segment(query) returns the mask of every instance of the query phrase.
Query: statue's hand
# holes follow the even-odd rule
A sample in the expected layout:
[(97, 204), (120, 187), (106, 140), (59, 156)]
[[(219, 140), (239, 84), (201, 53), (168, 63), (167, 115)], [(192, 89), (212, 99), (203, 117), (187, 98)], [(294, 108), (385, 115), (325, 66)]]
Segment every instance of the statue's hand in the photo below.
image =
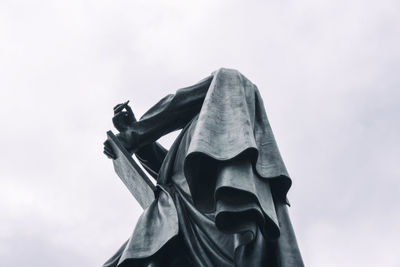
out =
[(114, 108), (114, 115), (112, 120), (115, 127), (121, 133), (126, 131), (130, 128), (132, 128), (134, 123), (137, 121), (133, 112), (129, 105), (128, 106), (129, 101), (126, 102), (121, 104), (116, 105)]
[[(114, 116), (112, 120), (115, 127), (120, 133), (116, 135), (116, 136), (120, 142), (131, 154), (135, 152), (139, 147), (139, 132), (135, 131), (135, 127), (136, 119), (132, 110), (128, 105), (129, 101), (125, 102), (126, 103), (119, 104), (114, 107)], [(107, 139), (104, 143), (104, 154), (108, 157), (114, 159), (116, 158), (115, 152), (113, 150), (111, 145)]]
[(104, 145), (103, 152), (108, 158), (112, 159), (116, 159), (116, 156), (114, 151), (109, 141), (110, 140), (106, 140), (103, 144)]

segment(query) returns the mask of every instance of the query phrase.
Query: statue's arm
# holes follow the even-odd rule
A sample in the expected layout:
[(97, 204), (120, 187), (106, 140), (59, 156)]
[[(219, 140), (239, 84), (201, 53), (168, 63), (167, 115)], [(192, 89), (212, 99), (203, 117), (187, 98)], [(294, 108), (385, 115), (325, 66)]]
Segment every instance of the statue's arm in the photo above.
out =
[(199, 83), (193, 86), (177, 90), (175, 94), (168, 95), (162, 99), (142, 116), (140, 120), (136, 122), (134, 126), (140, 137), (142, 145), (151, 143), (157, 140), (161, 137), (173, 131), (181, 129), (200, 111), (212, 79), (212, 75)]
[[(145, 113), (138, 122), (127, 102), (114, 107), (114, 114), (113, 121), (114, 125), (120, 132), (117, 137), (124, 147), (131, 153), (140, 153), (139, 157), (149, 162), (154, 160), (154, 170), (158, 170), (156, 166), (161, 166), (158, 160), (162, 158), (163, 150), (157, 144), (153, 145), (159, 138), (169, 133), (183, 128), (195, 115), (199, 113), (212, 80), (212, 76), (210, 76), (195, 85), (177, 90), (175, 94), (168, 95), (162, 99)], [(104, 153), (111, 158), (116, 157), (107, 141), (104, 144)], [(142, 153), (143, 147), (151, 147), (144, 150), (147, 153)]]

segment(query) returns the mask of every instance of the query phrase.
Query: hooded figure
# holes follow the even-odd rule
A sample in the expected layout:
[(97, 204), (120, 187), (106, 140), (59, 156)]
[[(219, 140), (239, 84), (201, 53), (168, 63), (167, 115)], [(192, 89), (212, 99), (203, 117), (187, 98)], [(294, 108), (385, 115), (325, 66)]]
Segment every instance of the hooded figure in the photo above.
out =
[[(120, 132), (118, 138), (129, 151), (135, 154), (146, 170), (157, 180), (156, 199), (141, 215), (131, 236), (114, 255), (105, 263), (103, 267), (126, 266), (196, 266), (201, 267), (224, 266), (257, 267), (261, 266), (292, 267), (304, 266), (290, 221), (287, 208), (287, 193), (292, 183), (281, 157), (268, 120), (260, 93), (255, 85), (239, 72), (235, 70), (221, 68), (195, 85), (178, 90), (174, 95), (168, 95), (151, 108), (138, 122), (128, 106), (118, 105), (113, 120), (116, 127)], [(165, 134), (182, 129), (169, 152), (155, 141)], [(113, 152), (106, 141), (105, 152), (109, 157), (113, 157)]]

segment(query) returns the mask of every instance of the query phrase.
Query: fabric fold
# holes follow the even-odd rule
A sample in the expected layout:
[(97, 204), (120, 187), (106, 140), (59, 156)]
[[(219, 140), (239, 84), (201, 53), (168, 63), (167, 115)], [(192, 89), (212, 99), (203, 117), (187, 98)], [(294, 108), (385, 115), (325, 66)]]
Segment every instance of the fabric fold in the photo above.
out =
[(215, 199), (217, 204), (216, 209), (216, 224), (223, 230), (222, 222), (229, 222), (230, 227), (236, 223), (240, 223), (240, 220), (255, 220), (258, 224), (263, 234), (270, 239), (275, 239), (279, 237), (279, 225), (275, 209), (271, 188), (268, 180), (263, 179), (254, 171), (253, 166), (249, 158), (245, 154), (241, 154), (233, 159), (220, 164), (215, 191)]
[(282, 159), (266, 114), (260, 94), (256, 86), (238, 71), (222, 68), (215, 72), (198, 117), (197, 122), (185, 160), (184, 171), (188, 181), (195, 203), (199, 202), (197, 198), (200, 194), (196, 192), (198, 187), (202, 188), (201, 184), (205, 182), (215, 186), (215, 178), (207, 178), (211, 181), (204, 181), (204, 178), (198, 178), (201, 174), (201, 169), (205, 167), (204, 163), (210, 162), (214, 159), (221, 162), (231, 160), (242, 154), (246, 154), (259, 177), (272, 180), (277, 196), (281, 199), (286, 199), (286, 195), (291, 185), (291, 180)]
[(179, 228), (178, 225), (178, 217), (175, 205), (173, 199), (167, 191), (161, 187), (159, 187), (160, 189), (157, 200), (152, 203), (143, 213), (139, 218), (133, 233), (122, 252), (118, 264), (120, 264), (129, 259), (138, 259), (145, 258), (156, 253), (158, 251), (170, 240), (174, 237), (178, 235)]

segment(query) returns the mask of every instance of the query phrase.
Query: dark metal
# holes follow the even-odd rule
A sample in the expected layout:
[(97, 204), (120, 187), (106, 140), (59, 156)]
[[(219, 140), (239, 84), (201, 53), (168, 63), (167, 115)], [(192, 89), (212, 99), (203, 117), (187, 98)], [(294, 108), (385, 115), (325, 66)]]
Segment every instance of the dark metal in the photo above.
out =
[[(238, 71), (222, 68), (193, 86), (180, 89), (174, 94), (164, 97), (137, 121), (127, 102), (117, 105), (114, 109), (113, 124), (121, 132), (104, 143), (104, 153), (114, 160), (117, 172), (123, 173), (122, 177), (132, 177), (131, 171), (139, 171), (129, 154), (134, 153), (142, 165), (157, 181), (157, 194), (152, 202), (141, 215), (130, 238), (104, 266), (109, 267), (135, 266), (174, 267), (180, 266), (223, 267), (235, 266), (240, 267), (300, 267), (304, 266), (288, 213), (286, 195), (292, 183), (282, 159), (268, 120), (261, 96), (256, 86)], [(155, 141), (174, 130), (183, 130), (168, 151)], [(143, 199), (140, 192), (147, 184), (140, 174), (134, 174), (135, 182), (142, 183), (138, 187), (128, 181), (127, 186), (134, 190), (133, 196)], [(126, 173), (126, 166), (135, 166)], [(119, 151), (123, 151), (123, 162), (117, 163), (122, 159)], [(121, 146), (115, 146), (118, 140)]]

